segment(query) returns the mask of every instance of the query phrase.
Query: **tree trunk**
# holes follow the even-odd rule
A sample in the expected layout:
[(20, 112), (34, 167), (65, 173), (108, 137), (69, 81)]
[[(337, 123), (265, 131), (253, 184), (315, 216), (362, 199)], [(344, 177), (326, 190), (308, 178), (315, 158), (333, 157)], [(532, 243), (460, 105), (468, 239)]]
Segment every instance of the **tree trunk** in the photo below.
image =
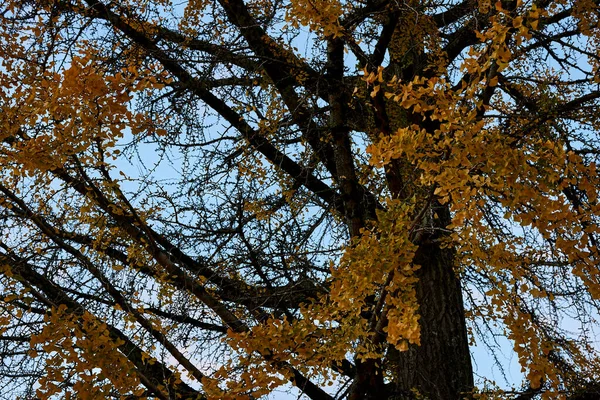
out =
[[(417, 272), (418, 281), (416, 291), (420, 318), (421, 342), (419, 346), (411, 345), (407, 351), (401, 353), (391, 346), (387, 357), (395, 372), (391, 383), (387, 385), (387, 398), (397, 400), (411, 399), (456, 400), (470, 397), (474, 384), (460, 280), (456, 276), (454, 270), (455, 255), (452, 249), (440, 248), (439, 236), (451, 221), (449, 209), (433, 200), (430, 211), (437, 213), (436, 227), (441, 229), (432, 230), (430, 236), (416, 241), (420, 244), (414, 262), (421, 267)], [(388, 76), (398, 76), (403, 81), (411, 81), (415, 75), (424, 76), (422, 58), (424, 50), (419, 39), (411, 36), (407, 27), (417, 23), (411, 15), (399, 13), (389, 15), (389, 27), (394, 30), (389, 47), (390, 64), (386, 69)], [(383, 93), (373, 98), (377, 131), (387, 135), (414, 124), (433, 134), (438, 127), (437, 123), (427, 118), (427, 114), (406, 109), (394, 101), (384, 98)], [(386, 176), (392, 197), (404, 201), (416, 198), (424, 202), (430, 195), (417, 184), (420, 173), (409, 159), (398, 158), (386, 165)], [(421, 222), (423, 227), (428, 228), (433, 221)]]
[(466, 328), (462, 295), (460, 282), (454, 274), (453, 263), (454, 256), (452, 249), (441, 249), (438, 244), (425, 244), (420, 246), (414, 261), (422, 267), (417, 272), (419, 280), (416, 288), (419, 305), (421, 340), (421, 346), (410, 346), (407, 352), (399, 352), (393, 348), (390, 352), (390, 361), (395, 364), (396, 373), (390, 398), (398, 400), (416, 398), (420, 395), (432, 400), (456, 400), (468, 397), (474, 385), (472, 368)]

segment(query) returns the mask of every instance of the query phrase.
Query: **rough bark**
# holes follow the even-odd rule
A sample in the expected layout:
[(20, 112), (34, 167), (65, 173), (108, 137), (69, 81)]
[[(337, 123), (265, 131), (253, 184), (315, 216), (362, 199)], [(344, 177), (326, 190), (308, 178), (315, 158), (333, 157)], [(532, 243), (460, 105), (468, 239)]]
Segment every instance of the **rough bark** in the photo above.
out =
[[(430, 211), (437, 213), (438, 219), (434, 221), (421, 221), (422, 226), (434, 229), (417, 240), (420, 244), (414, 260), (421, 267), (417, 272), (418, 281), (416, 291), (419, 308), (421, 335), (421, 346), (411, 345), (407, 351), (401, 353), (391, 346), (388, 354), (389, 360), (393, 363), (394, 377), (389, 385), (388, 398), (396, 400), (423, 398), (434, 400), (456, 400), (469, 397), (474, 387), (473, 372), (468, 342), (461, 283), (455, 273), (454, 251), (440, 246), (440, 233), (451, 221), (449, 210), (438, 204), (432, 204)], [(424, 75), (422, 60), (423, 56), (422, 50), (407, 42), (408, 38), (402, 31), (405, 22), (397, 23), (405, 18), (399, 14), (394, 16), (397, 22), (389, 45), (391, 74), (410, 81), (416, 73)], [(412, 124), (420, 125), (432, 134), (436, 128), (435, 124), (421, 115), (412, 115), (398, 105), (379, 97), (375, 99), (376, 118), (381, 131), (388, 135), (400, 128)], [(386, 167), (386, 178), (393, 197), (399, 199), (409, 199), (414, 196), (423, 200), (429, 195), (420, 192), (414, 184), (419, 174), (408, 160), (398, 159)]]
[(419, 247), (415, 262), (421, 266), (418, 272), (419, 281), (416, 288), (419, 305), (421, 336), (421, 346), (410, 346), (407, 352), (390, 351), (390, 357), (395, 364), (396, 373), (390, 398), (398, 400), (416, 398), (416, 393), (432, 400), (456, 400), (468, 397), (474, 385), (472, 368), (468, 343), (461, 286), (454, 272), (452, 250), (440, 248), (439, 244), (426, 244)]

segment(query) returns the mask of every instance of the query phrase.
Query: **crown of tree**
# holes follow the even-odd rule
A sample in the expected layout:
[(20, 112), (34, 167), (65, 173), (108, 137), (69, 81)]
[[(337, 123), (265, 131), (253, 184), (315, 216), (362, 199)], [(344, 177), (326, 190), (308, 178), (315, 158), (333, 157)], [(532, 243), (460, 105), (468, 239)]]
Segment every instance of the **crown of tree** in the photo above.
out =
[[(598, 174), (596, 167), (600, 151), (600, 12), (598, 0), (459, 0), (314, 0), (6, 0), (0, 9), (0, 397), (9, 399), (258, 399), (283, 386), (313, 400), (598, 398), (600, 362), (595, 344), (600, 295)], [(524, 376), (512, 389), (474, 371), (470, 345), (487, 346), (492, 360), (500, 350), (496, 337), (509, 339)]]

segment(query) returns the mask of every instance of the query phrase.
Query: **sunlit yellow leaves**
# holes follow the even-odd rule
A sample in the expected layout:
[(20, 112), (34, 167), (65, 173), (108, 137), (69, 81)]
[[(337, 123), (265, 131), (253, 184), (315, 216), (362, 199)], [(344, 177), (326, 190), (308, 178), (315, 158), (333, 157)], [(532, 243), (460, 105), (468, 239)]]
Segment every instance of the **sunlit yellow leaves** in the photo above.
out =
[(207, 0), (194, 0), (186, 3), (182, 20), (179, 25), (179, 27), (182, 31), (193, 32), (201, 23), (201, 19), (204, 15), (206, 5), (209, 3)]
[(490, 0), (478, 0), (479, 11), (483, 14), (485, 14), (489, 12), (490, 10), (492, 1)]
[[(43, 71), (31, 78), (29, 85), (21, 94), (15, 92), (11, 100), (11, 110), (16, 107), (21, 111), (12, 118), (10, 111), (6, 110), (0, 123), (13, 128), (12, 132), (3, 130), (2, 135), (25, 136), (28, 140), (16, 141), (11, 157), (22, 165), (21, 170), (30, 174), (37, 170), (49, 170), (64, 165), (71, 156), (83, 153), (91, 146), (96, 145), (99, 141), (109, 148), (114, 146), (126, 127), (136, 132), (143, 131), (148, 134), (165, 135), (164, 131), (156, 129), (156, 121), (151, 121), (141, 114), (132, 113), (128, 108), (133, 92), (150, 89), (158, 89), (168, 80), (159, 74), (150, 74), (146, 77), (141, 76), (137, 70), (126, 67), (117, 71), (108, 71), (94, 63), (95, 57), (92, 53), (82, 54), (71, 57), (68, 67), (62, 73)], [(30, 137), (25, 133), (33, 126), (44, 126)]]
[[(31, 348), (30, 355), (34, 357), (41, 356), (42, 352), (46, 354), (46, 375), (38, 382), (40, 386), (37, 392), (37, 396), (42, 399), (48, 399), (54, 394), (61, 392), (65, 389), (59, 386), (64, 380), (66, 374), (71, 374), (74, 384), (73, 391), (69, 395), (77, 394), (78, 398), (88, 398), (93, 399), (106, 396), (115, 390), (121, 393), (141, 392), (138, 388), (139, 381), (131, 364), (117, 349), (123, 342), (110, 337), (106, 325), (99, 321), (92, 315), (86, 312), (79, 316), (72, 314), (66, 306), (62, 305), (46, 317), (46, 324), (41, 332), (31, 338)], [(71, 373), (71, 365), (75, 373)]]
[(384, 83), (385, 81), (384, 77), (383, 76), (384, 68), (380, 66), (379, 66), (376, 72), (369, 72), (366, 67), (363, 70), (363, 76), (361, 79), (367, 83), (369, 85), (373, 85), (377, 82), (380, 83)]
[(496, 57), (496, 60), (499, 67), (499, 71), (500, 71), (507, 67), (511, 58), (511, 52), (507, 46), (503, 44), (501, 44), (493, 55), (497, 56)]
[(418, 266), (408, 266), (402, 271), (396, 271), (392, 280), (386, 289), (390, 293), (388, 300), (389, 307), (387, 311), (388, 325), (386, 329), (388, 335), (387, 341), (401, 351), (407, 350), (409, 344), (420, 344), (419, 311), (417, 305), (416, 294), (414, 290), (416, 279), (413, 275)]
[[(256, 359), (243, 357), (240, 361), (247, 366), (241, 373), (229, 370), (228, 367), (221, 367), (215, 374), (215, 380), (207, 381), (203, 382), (204, 391), (208, 399), (213, 400), (224, 400), (251, 399), (268, 394), (275, 387), (283, 383), (288, 377), (276, 376), (273, 368), (259, 363), (256, 367), (252, 366)], [(229, 380), (231, 376), (236, 376), (236, 380)]]
[(343, 35), (343, 29), (339, 22), (344, 7), (339, 0), (292, 0), (287, 8), (286, 20), (292, 27), (297, 28), (301, 25), (308, 26), (311, 30), (324, 36), (336, 38)]
[[(403, 350), (407, 343), (419, 343), (418, 313), (414, 287), (416, 280), (413, 272), (420, 267), (412, 263), (414, 247), (408, 236), (412, 220), (411, 215), (412, 208), (390, 202), (392, 209), (388, 213), (380, 215), (378, 228), (373, 231), (365, 231), (357, 243), (346, 251), (341, 266), (331, 272), (334, 278), (330, 295), (334, 305), (341, 312), (358, 317), (362, 309), (369, 306), (363, 300), (372, 294), (385, 296), (388, 304), (387, 315), (389, 322), (387, 329), (389, 342)], [(366, 346), (365, 351), (372, 352), (373, 350)]]

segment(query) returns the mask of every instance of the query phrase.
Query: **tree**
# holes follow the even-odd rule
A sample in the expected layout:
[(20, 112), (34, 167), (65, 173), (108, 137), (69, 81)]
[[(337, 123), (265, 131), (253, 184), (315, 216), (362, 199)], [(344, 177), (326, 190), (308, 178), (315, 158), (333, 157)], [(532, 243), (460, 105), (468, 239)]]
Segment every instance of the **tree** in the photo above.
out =
[[(404, 1), (268, 0), (165, 1), (7, 0), (0, 15), (0, 144), (1, 392), (8, 398), (244, 399), (262, 397), (281, 385), (292, 384), (310, 400), (335, 399), (592, 398), (599, 393), (600, 361), (594, 343), (600, 296), (598, 175), (600, 30), (597, 0)], [(506, 393), (488, 381), (475, 382), (469, 346), (476, 342), (494, 350), (495, 334), (510, 338), (525, 375), (523, 386)]]

